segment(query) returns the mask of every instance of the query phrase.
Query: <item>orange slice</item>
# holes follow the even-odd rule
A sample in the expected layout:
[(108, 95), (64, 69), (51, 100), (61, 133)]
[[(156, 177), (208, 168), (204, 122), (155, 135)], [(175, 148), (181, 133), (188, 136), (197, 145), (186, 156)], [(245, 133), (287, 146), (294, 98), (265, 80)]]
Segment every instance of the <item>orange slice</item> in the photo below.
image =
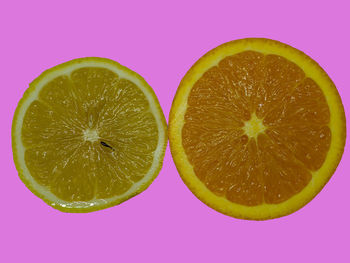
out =
[(182, 80), (175, 96), (169, 118), (169, 136), (172, 155), (178, 170), (184, 182), (199, 199), (214, 209), (225, 214), (239, 218), (258, 220), (280, 217), (294, 212), (309, 202), (324, 186), (334, 172), (341, 158), (345, 142), (345, 117), (341, 99), (332, 81), (318, 64), (302, 52), (279, 42), (266, 39), (243, 39), (224, 44), (210, 51), (195, 63)]

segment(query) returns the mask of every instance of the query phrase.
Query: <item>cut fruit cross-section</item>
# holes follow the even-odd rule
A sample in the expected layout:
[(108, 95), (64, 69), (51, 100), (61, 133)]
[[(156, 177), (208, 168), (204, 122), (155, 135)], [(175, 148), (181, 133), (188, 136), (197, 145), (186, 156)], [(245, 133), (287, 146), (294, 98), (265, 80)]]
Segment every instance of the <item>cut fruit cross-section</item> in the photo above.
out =
[(334, 84), (318, 64), (303, 53), (291, 47), (276, 41), (265, 39), (244, 39), (223, 44), (204, 55), (188, 72), (181, 82), (172, 105), (169, 120), (169, 136), (172, 155), (182, 179), (194, 194), (202, 201), (218, 211), (234, 217), (259, 220), (279, 217), (292, 213), (306, 204), (322, 189), (335, 170), (341, 158), (345, 141), (345, 118), (342, 103)]
[(33, 81), (21, 100), (16, 110), (13, 122), (12, 137), (14, 160), (21, 179), (32, 192), (56, 209), (68, 212), (88, 212), (105, 208), (121, 203), (147, 188), (159, 172), (163, 159), (167, 140), (165, 119), (157, 99), (152, 89), (139, 75), (111, 60), (100, 58), (81, 58), (64, 63), (46, 71)]

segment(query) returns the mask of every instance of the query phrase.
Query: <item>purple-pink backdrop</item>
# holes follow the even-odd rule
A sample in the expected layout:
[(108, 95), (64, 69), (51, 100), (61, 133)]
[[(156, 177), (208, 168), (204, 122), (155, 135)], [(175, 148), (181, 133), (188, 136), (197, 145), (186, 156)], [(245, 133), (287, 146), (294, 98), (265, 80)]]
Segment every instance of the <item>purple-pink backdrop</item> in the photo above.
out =
[(155, 181), (146, 191), (119, 206), (88, 214), (66, 214), (52, 209), (31, 193), (19, 179), (12, 160), (11, 139), (11, 122), (16, 105), (29, 83), (45, 69), (74, 58), (89, 56), (100, 56), (115, 60), (139, 73), (154, 89), (167, 118), (179, 82), (191, 65), (206, 52), (224, 42), (245, 37), (264, 37), (278, 40), (291, 45), (303, 51), (319, 63), (335, 82), (348, 114), (350, 94), (349, 62), (350, 58), (349, 12), (350, 6), (348, 1), (180, 1), (89, 1), (23, 1), (0, 1), (0, 70), (2, 95), (0, 99), (1, 125), (1, 164), (2, 170), (0, 195), (2, 202), (0, 221), (0, 262), (233, 262), (350, 262), (350, 200), (349, 153), (346, 148), (342, 161), (333, 177), (319, 195), (304, 208), (289, 216), (279, 219), (262, 222), (237, 220), (216, 212), (200, 202), (185, 186), (178, 175), (168, 148), (165, 157), (163, 168)]

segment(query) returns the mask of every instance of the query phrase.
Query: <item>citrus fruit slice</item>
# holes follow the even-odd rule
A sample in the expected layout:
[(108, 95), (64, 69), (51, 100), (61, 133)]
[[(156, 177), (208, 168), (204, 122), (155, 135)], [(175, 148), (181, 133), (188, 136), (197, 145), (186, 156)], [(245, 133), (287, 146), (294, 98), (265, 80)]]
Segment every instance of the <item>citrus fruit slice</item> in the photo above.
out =
[(89, 212), (116, 205), (134, 196), (147, 188), (160, 171), (167, 143), (166, 122), (158, 101), (151, 87), (139, 75), (114, 61), (108, 59), (91, 57), (72, 60), (54, 67), (44, 72), (30, 84), (19, 103), (14, 116), (12, 130), (12, 140), (14, 160), (21, 179), (31, 191), (51, 206), (59, 210), (69, 212)]
[(172, 155), (182, 179), (192, 192), (203, 202), (217, 211), (238, 218), (261, 220), (279, 217), (292, 213), (308, 203), (323, 187), (334, 172), (341, 158), (345, 141), (345, 117), (341, 99), (332, 81), (317, 63), (300, 51), (276, 41), (265, 39), (243, 39), (224, 44), (210, 51), (197, 61), (182, 79), (173, 102), (169, 119), (169, 138)]

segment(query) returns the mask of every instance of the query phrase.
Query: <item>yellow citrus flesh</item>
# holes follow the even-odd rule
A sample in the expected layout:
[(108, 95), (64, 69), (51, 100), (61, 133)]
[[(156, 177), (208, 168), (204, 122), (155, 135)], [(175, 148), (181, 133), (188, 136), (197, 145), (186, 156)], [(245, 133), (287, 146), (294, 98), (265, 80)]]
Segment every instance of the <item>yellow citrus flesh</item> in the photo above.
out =
[(34, 81), (17, 108), (13, 124), (13, 146), (16, 165), (22, 179), (31, 190), (54, 208), (69, 212), (88, 212), (112, 206), (124, 201), (145, 189), (159, 172), (164, 155), (166, 144), (166, 123), (158, 102), (152, 90), (140, 76), (115, 62), (100, 58), (82, 58), (65, 63), (45, 72)]
[(302, 207), (318, 193), (331, 176), (339, 162), (343, 150), (345, 138), (345, 120), (342, 104), (334, 85), (322, 69), (305, 54), (279, 42), (265, 39), (245, 39), (225, 44), (211, 51), (199, 60), (186, 75), (180, 85), (170, 113), (169, 135), (172, 154), (180, 174), (187, 185), (202, 201), (218, 211), (238, 218), (263, 219), (279, 217), (290, 213)]

